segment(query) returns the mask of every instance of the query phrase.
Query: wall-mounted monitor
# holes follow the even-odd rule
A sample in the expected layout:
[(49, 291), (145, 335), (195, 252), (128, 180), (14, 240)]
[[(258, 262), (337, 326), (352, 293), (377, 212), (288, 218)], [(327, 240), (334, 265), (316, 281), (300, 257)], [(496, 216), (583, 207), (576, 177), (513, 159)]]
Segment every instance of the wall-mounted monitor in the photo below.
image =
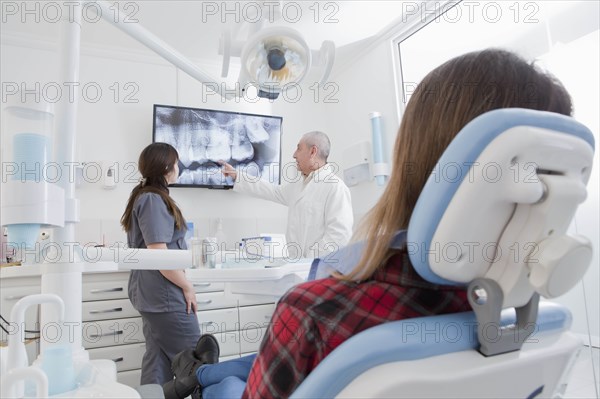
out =
[(177, 149), (180, 159), (179, 167), (180, 173), (178, 180), (173, 186), (185, 187), (230, 188), (234, 186), (231, 178), (226, 178), (222, 175), (220, 166), (215, 162), (222, 160), (231, 164), (246, 176), (254, 176), (275, 184), (280, 184), (281, 166), (281, 149), (282, 117), (165, 105), (154, 106), (153, 121), (153, 142), (167, 142)]

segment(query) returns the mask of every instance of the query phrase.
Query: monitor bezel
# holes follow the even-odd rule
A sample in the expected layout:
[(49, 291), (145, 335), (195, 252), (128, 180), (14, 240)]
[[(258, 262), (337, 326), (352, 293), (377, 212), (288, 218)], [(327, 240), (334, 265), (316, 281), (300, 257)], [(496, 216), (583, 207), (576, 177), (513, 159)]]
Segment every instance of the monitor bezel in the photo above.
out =
[[(200, 108), (187, 106), (183, 106), (163, 104), (153, 104), (152, 138), (153, 143), (157, 142), (156, 139), (156, 123), (157, 119), (156, 114), (157, 108), (179, 109), (210, 112), (248, 116), (278, 119), (280, 124), (279, 155), (279, 174), (278, 182), (272, 184), (277, 185), (281, 185), (282, 161), (282, 148), (283, 126), (283, 117), (275, 115), (256, 114), (252, 113), (222, 110), (207, 108)], [(187, 188), (197, 188), (220, 189), (233, 189), (233, 185), (188, 184), (174, 183), (169, 185), (169, 187), (180, 188), (178, 187)]]

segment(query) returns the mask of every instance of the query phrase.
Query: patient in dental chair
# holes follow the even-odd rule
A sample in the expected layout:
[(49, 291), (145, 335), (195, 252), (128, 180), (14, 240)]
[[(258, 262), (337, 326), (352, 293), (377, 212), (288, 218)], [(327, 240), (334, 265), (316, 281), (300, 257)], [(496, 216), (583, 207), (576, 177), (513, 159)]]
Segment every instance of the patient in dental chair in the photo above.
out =
[(404, 236), (413, 209), (427, 179), (445, 149), (457, 134), (469, 121), (488, 111), (500, 108), (526, 108), (570, 115), (572, 111), (571, 98), (560, 82), (514, 54), (503, 50), (489, 49), (459, 56), (443, 64), (428, 74), (418, 86), (407, 105), (398, 133), (393, 154), (393, 170), (385, 192), (364, 220), (353, 241), (362, 241), (362, 254), (350, 266), (343, 263), (331, 277), (303, 283), (289, 290), (280, 300), (257, 355), (218, 363), (219, 350), (216, 338), (203, 334), (195, 348), (180, 353), (174, 360), (172, 366), (176, 378), (164, 385), (166, 398), (183, 398), (199, 386), (204, 398), (288, 398), (314, 368), (339, 345), (361, 331), (388, 321), (470, 310), (465, 291), (460, 287), (436, 285), (425, 281), (415, 271), (409, 261)]

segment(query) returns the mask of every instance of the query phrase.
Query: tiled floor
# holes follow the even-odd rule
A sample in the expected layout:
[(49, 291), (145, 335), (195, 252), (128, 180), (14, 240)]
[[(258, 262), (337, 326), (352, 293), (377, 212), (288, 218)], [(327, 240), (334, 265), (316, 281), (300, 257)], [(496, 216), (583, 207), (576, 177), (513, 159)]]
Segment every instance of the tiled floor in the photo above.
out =
[(582, 350), (571, 374), (571, 378), (564, 396), (564, 398), (577, 399), (586, 399), (591, 398), (596, 399), (600, 399), (600, 349), (596, 348), (591, 348), (586, 346)]

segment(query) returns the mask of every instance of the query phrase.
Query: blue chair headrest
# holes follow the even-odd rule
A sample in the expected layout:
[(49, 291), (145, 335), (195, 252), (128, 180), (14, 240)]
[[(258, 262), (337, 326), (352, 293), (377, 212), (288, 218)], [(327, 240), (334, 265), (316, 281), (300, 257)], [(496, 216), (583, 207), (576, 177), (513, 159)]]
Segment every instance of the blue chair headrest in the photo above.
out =
[[(417, 271), (424, 279), (437, 284), (466, 284), (476, 277), (481, 277), (487, 266), (481, 270), (469, 272), (472, 267), (476, 269), (482, 265), (466, 265), (464, 269), (445, 274), (444, 266), (431, 264), (434, 257), (451, 258), (458, 263), (465, 261), (465, 253), (455, 253), (479, 246), (475, 251), (482, 251), (484, 245), (500, 241), (514, 212), (515, 203), (533, 203), (532, 199), (519, 200), (519, 196), (532, 197), (544, 195), (546, 182), (540, 182), (536, 175), (534, 185), (523, 179), (537, 174), (542, 169), (559, 170), (558, 174), (574, 175), (584, 187), (590, 173), (594, 147), (594, 137), (588, 128), (569, 117), (555, 113), (525, 109), (510, 108), (491, 111), (479, 116), (465, 126), (446, 149), (428, 180), (418, 200), (409, 224), (407, 239), (411, 261)], [(463, 200), (458, 193), (469, 188), (469, 198), (481, 192), (489, 192), (492, 199), (502, 197), (505, 192), (514, 191), (516, 199), (506, 198), (502, 204), (484, 204), (485, 195), (479, 200), (466, 201), (458, 207), (462, 212), (460, 217), (455, 217), (450, 225), (440, 226), (452, 203), (458, 197)], [(434, 243), (434, 235), (441, 229), (451, 229), (452, 241)], [(476, 178), (487, 171), (491, 176), (481, 179), (479, 191), (466, 187), (478, 182)], [(517, 172), (514, 162), (520, 162), (521, 175), (517, 181), (509, 174)], [(497, 152), (499, 160), (494, 158), (494, 147), (501, 148)], [(538, 242), (539, 237), (530, 237), (528, 242)], [(474, 227), (470, 234), (463, 235), (463, 226), (465, 231)], [(493, 258), (495, 248), (486, 248)], [(493, 181), (499, 174), (505, 173), (500, 180)], [(504, 213), (495, 220), (493, 215)], [(568, 156), (568, 163), (560, 164)]]

